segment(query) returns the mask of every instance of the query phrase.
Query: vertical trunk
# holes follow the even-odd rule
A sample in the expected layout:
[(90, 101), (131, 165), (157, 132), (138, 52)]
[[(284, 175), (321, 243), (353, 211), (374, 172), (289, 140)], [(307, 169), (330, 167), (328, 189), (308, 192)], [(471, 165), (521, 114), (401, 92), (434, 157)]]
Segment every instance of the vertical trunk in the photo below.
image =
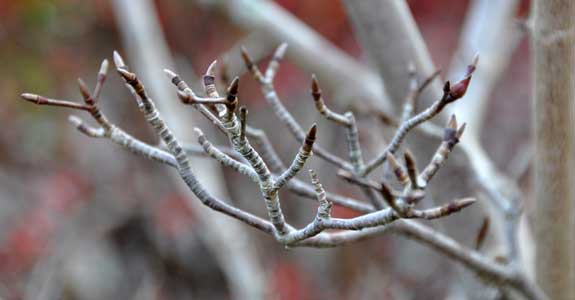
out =
[[(400, 111), (402, 103), (408, 91), (409, 80), (408, 75), (408, 64), (413, 63), (422, 77), (426, 77), (436, 71), (425, 43), (414, 20), (406, 1), (402, 0), (385, 1), (381, 0), (365, 0), (361, 1), (347, 0), (343, 1), (358, 38), (363, 47), (362, 48), (370, 63), (380, 74), (388, 94), (393, 102), (395, 111)], [(440, 80), (435, 80), (431, 89), (427, 89), (423, 94), (423, 103), (430, 103), (441, 96), (441, 87)]]
[(574, 213), (575, 207), (574, 124), (573, 101), (575, 85), (573, 71), (575, 56), (574, 42), (575, 28), (575, 3), (571, 0), (534, 0), (533, 18), (534, 22), (532, 45), (533, 61), (533, 113), (535, 153), (535, 205), (532, 214), (537, 250), (536, 266), (537, 280), (551, 299), (575, 299), (575, 263), (574, 256), (575, 222)]

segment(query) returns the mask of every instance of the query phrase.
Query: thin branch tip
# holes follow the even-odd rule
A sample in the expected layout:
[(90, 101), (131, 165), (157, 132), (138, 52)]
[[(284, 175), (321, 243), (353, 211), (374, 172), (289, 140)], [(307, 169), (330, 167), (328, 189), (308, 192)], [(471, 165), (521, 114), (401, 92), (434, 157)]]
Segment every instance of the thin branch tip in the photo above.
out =
[(251, 69), (254, 64), (245, 47), (242, 45), (240, 48), (241, 54), (242, 60), (243, 58), (244, 63), (248, 69)]

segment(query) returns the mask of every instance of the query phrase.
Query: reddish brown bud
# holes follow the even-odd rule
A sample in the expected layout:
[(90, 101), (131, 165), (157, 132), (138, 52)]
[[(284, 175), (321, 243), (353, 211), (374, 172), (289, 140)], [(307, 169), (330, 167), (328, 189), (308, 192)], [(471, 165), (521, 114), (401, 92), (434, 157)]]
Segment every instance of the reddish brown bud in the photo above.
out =
[(485, 217), (477, 233), (475, 243), (475, 249), (478, 250), (480, 249), (484, 242), (490, 227), (490, 219), (487, 217)]
[(449, 93), (451, 89), (450, 86), (450, 81), (446, 81), (443, 87), (443, 92), (445, 93)]
[[(237, 96), (239, 88), (239, 78), (237, 75), (232, 81), (229, 86), (228, 89), (228, 96), (232, 96), (235, 97)], [(229, 100), (231, 99), (228, 97), (228, 101)]]
[(80, 78), (78, 78), (77, 81), (78, 81), (79, 89), (86, 104), (91, 105), (95, 104), (94, 103), (91, 94), (83, 80)]
[(395, 207), (396, 206), (395, 201), (395, 199), (392, 193), (390, 187), (386, 184), (381, 182), (380, 191), (384, 199), (391, 207)]
[(315, 144), (317, 129), (317, 125), (314, 123), (307, 133), (304, 143), (304, 150), (309, 151), (311, 151), (313, 147), (314, 142)]
[(471, 76), (467, 76), (452, 86), (449, 92), (449, 95), (451, 99), (451, 101), (454, 101), (464, 96), (468, 88), (471, 78)]
[(316, 74), (312, 74), (312, 83), (311, 87), (312, 91), (312, 95), (315, 101), (318, 101), (321, 97), (322, 92), (319, 85), (318, 81), (315, 75)]

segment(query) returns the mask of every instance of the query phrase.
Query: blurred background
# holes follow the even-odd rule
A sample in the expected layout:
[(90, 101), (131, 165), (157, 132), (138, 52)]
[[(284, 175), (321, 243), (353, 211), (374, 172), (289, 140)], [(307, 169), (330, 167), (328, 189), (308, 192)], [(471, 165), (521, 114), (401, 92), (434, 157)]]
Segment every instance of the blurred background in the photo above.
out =
[[(365, 242), (334, 249), (284, 249), (271, 238), (235, 221), (210, 224), (209, 219), (228, 217), (208, 214), (207, 208), (189, 204), (194, 195), (180, 188), (172, 169), (133, 155), (105, 140), (91, 139), (79, 133), (67, 121), (68, 115), (79, 113), (60, 108), (35, 106), (20, 100), (21, 92), (31, 92), (55, 98), (81, 101), (75, 78), (81, 77), (93, 88), (100, 63), (117, 49), (137, 71), (139, 62), (128, 45), (134, 37), (122, 30), (120, 6), (112, 1), (49, 0), (0, 0), (0, 210), (0, 299), (258, 299), (447, 299), (456, 274), (451, 263), (426, 248), (389, 234)], [(182, 77), (194, 85), (214, 58), (231, 66), (240, 65), (238, 45), (244, 44), (264, 61), (278, 43), (242, 25), (224, 9), (207, 1), (155, 1), (153, 5), (173, 62)], [(529, 150), (529, 59), (526, 39), (520, 37), (490, 96), (480, 141), (500, 170), (517, 173), (521, 189), (529, 195), (528, 171), (513, 159)], [(431, 1), (407, 0), (435, 64), (446, 78), (459, 44), (462, 27), (472, 1), (452, 0)], [(279, 0), (274, 2), (348, 55), (368, 65), (343, 4), (332, 0)], [(112, 67), (101, 98), (101, 106), (113, 122), (131, 134), (150, 143), (158, 142)], [(289, 59), (283, 63), (274, 83), (286, 106), (306, 128), (318, 118), (309, 91), (311, 72)], [(250, 123), (265, 129), (284, 161), (290, 161), (299, 146), (271, 113), (254, 80), (247, 74), (241, 76), (240, 100), (250, 108)], [(224, 195), (234, 204), (263, 216), (265, 212), (255, 185), (239, 175), (216, 166), (218, 170), (204, 180), (216, 182)], [(300, 226), (313, 219), (315, 204), (285, 191), (281, 196), (288, 220)], [(327, 189), (351, 196), (360, 195), (333, 175), (336, 169), (314, 158), (310, 165), (318, 169)], [(320, 124), (320, 144), (344, 155), (342, 131), (324, 122)], [(360, 123), (360, 136), (371, 154), (381, 148), (370, 140), (384, 131), (379, 123), (368, 119)], [(478, 229), (481, 218), (463, 214), (450, 217), (448, 226)], [(190, 130), (199, 117), (187, 107), (179, 107), (191, 122), (173, 126), (187, 127), (179, 137), (186, 142), (196, 141)], [(213, 141), (223, 145), (225, 139), (203, 122), (199, 125)], [(515, 19), (523, 20), (529, 8), (528, 1), (518, 1)], [(338, 111), (356, 108), (349, 102), (332, 100), (332, 108)], [(464, 244), (470, 245), (474, 237), (461, 231), (453, 235)], [(338, 207), (334, 214), (343, 218), (356, 213)], [(436, 184), (455, 184), (448, 176), (442, 176)], [(172, 89), (172, 98), (160, 100), (180, 104)], [(326, 101), (337, 97), (326, 88)], [(168, 83), (161, 69), (154, 70)], [(223, 238), (213, 237), (223, 231)], [(489, 14), (482, 21), (490, 22)]]

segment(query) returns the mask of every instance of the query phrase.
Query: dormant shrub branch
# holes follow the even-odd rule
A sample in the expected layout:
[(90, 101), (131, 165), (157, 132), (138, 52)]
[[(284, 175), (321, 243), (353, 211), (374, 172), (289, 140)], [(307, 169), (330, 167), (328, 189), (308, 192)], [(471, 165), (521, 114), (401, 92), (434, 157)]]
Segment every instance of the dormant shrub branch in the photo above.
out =
[[(465, 124), (459, 125), (454, 115), (443, 131), (443, 138), (433, 158), (422, 170), (418, 170), (413, 156), (409, 151), (404, 153), (405, 166), (394, 156), (401, 147), (407, 134), (413, 129), (437, 115), (446, 106), (464, 97), (477, 63), (477, 57), (470, 65), (464, 78), (453, 85), (445, 83), (442, 97), (420, 113), (415, 114), (416, 98), (427, 84), (415, 85), (406, 100), (403, 122), (399, 125), (391, 142), (380, 154), (366, 164), (363, 159), (355, 118), (352, 112), (338, 113), (327, 107), (317, 78), (312, 76), (311, 95), (319, 115), (343, 127), (347, 144), (347, 158), (338, 157), (320, 146), (318, 141), (322, 137), (314, 123), (306, 132), (283, 105), (272, 84), (287, 48), (285, 43), (277, 48), (265, 72), (260, 71), (246, 50), (242, 49), (243, 60), (260, 87), (273, 113), (288, 129), (301, 146), (288, 167), (282, 162), (264, 131), (250, 126), (247, 109), (238, 98), (239, 78), (234, 78), (229, 84), (223, 97), (219, 95), (215, 82), (215, 62), (209, 66), (203, 78), (205, 96), (199, 96), (173, 71), (163, 70), (176, 88), (177, 96), (183, 104), (190, 105), (201, 113), (229, 139), (233, 153), (229, 149), (212, 144), (199, 128), (195, 129), (200, 147), (185, 147), (166, 124), (162, 115), (156, 108), (143, 83), (126, 65), (118, 52), (113, 53), (116, 69), (134, 98), (145, 119), (165, 145), (165, 148), (149, 145), (130, 135), (110, 121), (99, 108), (98, 101), (107, 74), (108, 62), (104, 60), (98, 74), (95, 90), (91, 93), (82, 79), (78, 81), (83, 103), (54, 99), (27, 93), (22, 94), (22, 98), (39, 105), (59, 106), (89, 113), (100, 127), (91, 127), (77, 116), (70, 116), (70, 121), (81, 133), (94, 138), (105, 138), (136, 154), (175, 168), (190, 190), (204, 205), (271, 235), (280, 243), (288, 247), (332, 247), (346, 244), (381, 234), (386, 231), (397, 232), (426, 244), (465, 265), (485, 279), (514, 287), (530, 298), (537, 298), (537, 290), (522, 275), (504, 267), (427, 226), (408, 220), (413, 219), (431, 220), (448, 216), (474, 204), (474, 198), (459, 199), (428, 209), (418, 209), (417, 205), (425, 199), (425, 190), (458, 142), (465, 129)], [(267, 220), (210, 195), (191, 170), (190, 154), (207, 156), (247, 177), (259, 187), (267, 213)], [(340, 169), (337, 173), (351, 183), (359, 186), (370, 195), (381, 197), (388, 207), (379, 208), (363, 201), (328, 192), (323, 187), (317, 174), (311, 169), (309, 183), (296, 178), (313, 154)], [(279, 192), (283, 187), (306, 198), (314, 199), (318, 204), (317, 213), (307, 226), (298, 229), (288, 223), (282, 211)], [(367, 175), (387, 161), (402, 190), (393, 189), (391, 183), (373, 180)], [(358, 211), (363, 215), (345, 219), (333, 217), (330, 212), (333, 205), (341, 205)]]

